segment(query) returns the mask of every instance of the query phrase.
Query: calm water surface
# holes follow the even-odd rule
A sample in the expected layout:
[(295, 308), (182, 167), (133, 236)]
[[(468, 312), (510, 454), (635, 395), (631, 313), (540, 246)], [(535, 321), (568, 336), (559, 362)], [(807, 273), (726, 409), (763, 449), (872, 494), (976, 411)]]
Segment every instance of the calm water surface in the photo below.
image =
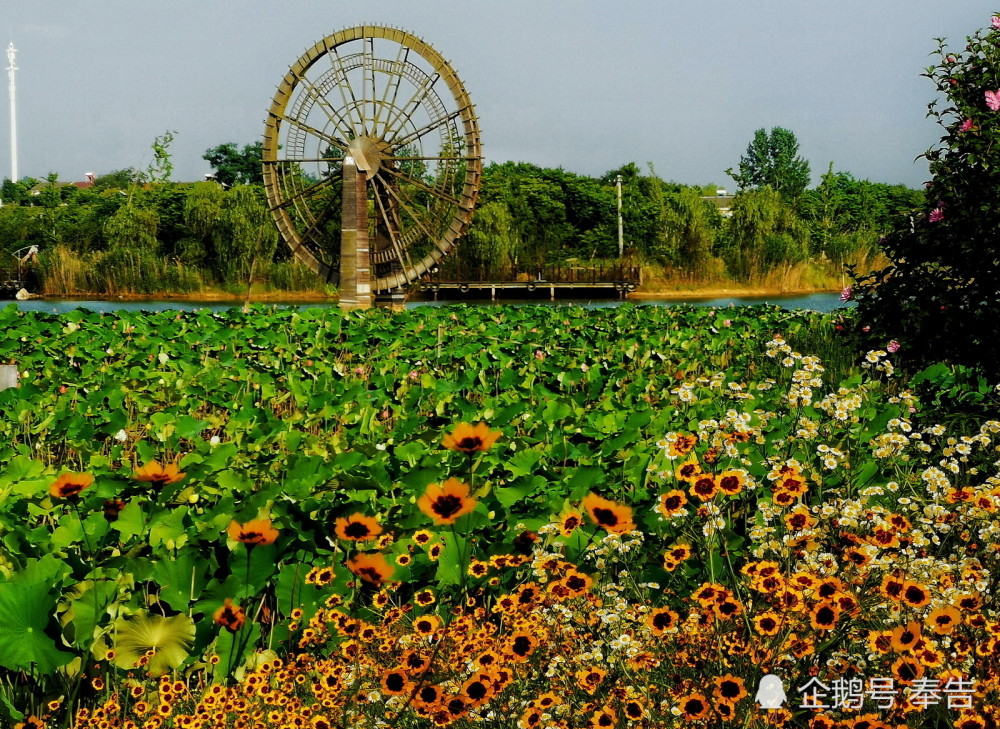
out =
[[(826, 312), (849, 305), (840, 301), (838, 293), (819, 293), (810, 295), (712, 298), (699, 297), (660, 299), (644, 299), (625, 302), (612, 300), (561, 299), (554, 302), (537, 299), (506, 299), (495, 303), (488, 299), (457, 301), (415, 301), (407, 303), (406, 308), (431, 307), (462, 303), (471, 305), (496, 306), (549, 305), (553, 306), (576, 305), (588, 308), (599, 308), (616, 307), (628, 302), (643, 306), (666, 306), (689, 305), (711, 307), (739, 306), (759, 304), (772, 304), (788, 309), (807, 309)], [(81, 307), (98, 312), (133, 311), (195, 310), (204, 309), (219, 311), (241, 305), (230, 302), (218, 303), (188, 300), (139, 301), (93, 300), (54, 300), (37, 299), (14, 302), (20, 310), (56, 313), (64, 313)], [(266, 304), (280, 308), (328, 308), (337, 306), (336, 302), (285, 302), (275, 301)], [(0, 306), (5, 306), (8, 302), (0, 302)]]

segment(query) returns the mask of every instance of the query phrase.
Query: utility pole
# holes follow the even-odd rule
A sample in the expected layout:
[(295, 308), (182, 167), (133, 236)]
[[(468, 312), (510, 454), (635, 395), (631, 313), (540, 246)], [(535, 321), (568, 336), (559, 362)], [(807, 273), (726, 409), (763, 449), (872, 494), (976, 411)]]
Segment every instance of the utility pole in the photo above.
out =
[(15, 72), (17, 68), (15, 64), (15, 60), (16, 48), (11, 40), (7, 50), (8, 65), (7, 67), (9, 83), (10, 130), (11, 154), (11, 181), (16, 182), (19, 178), (18, 174), (17, 151), (17, 141), (16, 118), (15, 95), (16, 90), (15, 81)]
[(623, 231), (622, 208), (622, 177), (619, 173), (616, 177), (617, 203), (617, 220), (618, 248), (619, 258), (623, 258)]

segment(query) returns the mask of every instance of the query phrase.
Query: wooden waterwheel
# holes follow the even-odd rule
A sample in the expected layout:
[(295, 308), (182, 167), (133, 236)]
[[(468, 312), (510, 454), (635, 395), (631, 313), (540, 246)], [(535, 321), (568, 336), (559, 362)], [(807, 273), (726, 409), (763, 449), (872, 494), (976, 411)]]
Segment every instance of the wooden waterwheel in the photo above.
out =
[(339, 286), (342, 307), (369, 307), (372, 294), (391, 294), (396, 299), (453, 248), (470, 221), (479, 188), (482, 162), (478, 123), (468, 93), (449, 63), (425, 41), (400, 29), (365, 24), (333, 33), (307, 50), (282, 79), (268, 112), (263, 145), (263, 172), (268, 203), (280, 233), (296, 256), (321, 276)]

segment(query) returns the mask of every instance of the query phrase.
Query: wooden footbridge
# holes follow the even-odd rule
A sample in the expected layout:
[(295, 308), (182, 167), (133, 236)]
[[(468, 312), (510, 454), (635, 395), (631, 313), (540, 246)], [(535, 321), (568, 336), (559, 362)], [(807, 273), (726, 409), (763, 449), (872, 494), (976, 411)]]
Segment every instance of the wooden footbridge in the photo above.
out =
[(640, 282), (640, 270), (638, 266), (621, 263), (606, 265), (548, 265), (532, 267), (512, 267), (496, 270), (487, 270), (483, 267), (458, 268), (452, 265), (433, 268), (419, 280), (419, 291), (432, 295), (435, 302), (442, 294), (448, 298), (481, 297), (488, 291), (491, 300), (497, 300), (498, 293), (519, 295), (524, 298), (545, 297), (555, 301), (557, 292), (570, 295), (599, 294), (603, 297), (614, 295), (623, 300), (630, 291), (635, 291)]

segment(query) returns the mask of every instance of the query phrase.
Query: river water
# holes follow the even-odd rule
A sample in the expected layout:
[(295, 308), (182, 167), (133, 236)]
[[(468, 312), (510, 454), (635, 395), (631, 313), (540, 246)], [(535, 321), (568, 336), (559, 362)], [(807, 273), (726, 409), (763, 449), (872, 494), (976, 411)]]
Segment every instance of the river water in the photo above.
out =
[[(625, 303), (646, 306), (667, 306), (688, 305), (712, 307), (741, 306), (759, 304), (769, 304), (788, 309), (806, 309), (824, 312), (851, 305), (841, 302), (839, 293), (815, 293), (806, 295), (783, 296), (779, 295), (766, 296), (713, 298), (701, 297), (671, 298), (645, 298), (623, 302), (618, 300), (560, 299), (553, 302), (539, 299), (505, 299), (499, 302), (493, 302), (488, 299), (456, 301), (413, 301), (406, 304), (407, 309), (448, 305), (458, 303), (488, 306), (550, 305), (554, 306), (575, 305), (591, 308), (617, 307)], [(62, 313), (80, 308), (86, 308), (97, 312), (132, 311), (196, 310), (205, 308), (216, 311), (242, 305), (231, 302), (211, 302), (178, 299), (157, 301), (34, 299), (14, 302), (20, 310)], [(280, 308), (327, 308), (337, 306), (336, 302), (289, 302), (273, 301), (266, 304)], [(0, 306), (5, 306), (6, 302), (0, 302)]]

